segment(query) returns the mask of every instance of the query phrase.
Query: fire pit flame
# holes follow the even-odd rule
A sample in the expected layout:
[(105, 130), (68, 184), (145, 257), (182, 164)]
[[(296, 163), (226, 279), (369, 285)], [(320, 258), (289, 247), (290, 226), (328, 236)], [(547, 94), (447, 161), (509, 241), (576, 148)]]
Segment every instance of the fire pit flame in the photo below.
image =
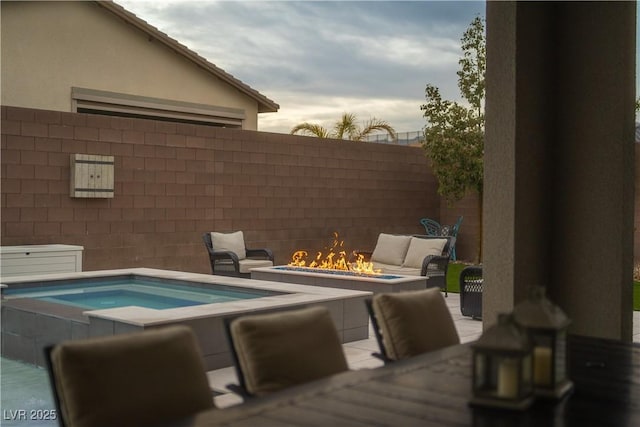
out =
[(350, 263), (347, 257), (347, 252), (344, 248), (344, 242), (338, 239), (338, 233), (334, 231), (334, 238), (332, 247), (328, 249), (326, 257), (321, 251), (317, 252), (315, 259), (309, 261), (308, 256), (308, 252), (303, 250), (298, 250), (292, 255), (292, 259), (288, 266), (293, 267), (301, 267), (323, 269), (349, 271), (361, 274), (368, 274), (372, 275), (381, 274), (381, 270), (373, 268), (373, 264), (364, 260), (364, 255), (354, 253), (356, 260)]

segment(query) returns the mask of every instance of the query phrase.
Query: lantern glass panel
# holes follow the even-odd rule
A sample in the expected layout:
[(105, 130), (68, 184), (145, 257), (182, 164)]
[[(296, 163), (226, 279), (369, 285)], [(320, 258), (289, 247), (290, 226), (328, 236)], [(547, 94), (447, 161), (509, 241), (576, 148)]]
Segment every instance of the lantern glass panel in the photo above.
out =
[(496, 386), (490, 384), (490, 380), (492, 376), (488, 373), (490, 367), (487, 359), (487, 355), (478, 351), (474, 356), (474, 387), (477, 391), (487, 388), (493, 388)]
[(477, 351), (474, 355), (474, 395), (490, 399), (507, 400), (519, 400), (530, 395), (532, 391), (531, 378), (531, 374), (532, 360), (530, 354), (524, 355), (503, 354), (492, 352), (485, 352)]
[(566, 331), (562, 330), (557, 333), (555, 341), (554, 362), (555, 369), (554, 374), (554, 385), (562, 382), (567, 379), (567, 364), (566, 341), (567, 343), (566, 335)]
[(523, 364), (521, 372), (522, 372), (522, 380), (521, 378), (522, 386), (522, 390), (524, 394), (528, 394), (532, 392), (533, 388), (532, 377), (533, 364), (533, 360), (531, 354), (527, 354), (522, 360), (522, 364)]

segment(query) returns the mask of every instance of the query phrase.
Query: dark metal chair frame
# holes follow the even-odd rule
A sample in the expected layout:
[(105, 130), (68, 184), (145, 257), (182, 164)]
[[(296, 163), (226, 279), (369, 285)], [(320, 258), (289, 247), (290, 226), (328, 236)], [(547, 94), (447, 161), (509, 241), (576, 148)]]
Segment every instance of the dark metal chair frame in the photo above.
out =
[(238, 383), (231, 383), (226, 385), (227, 388), (238, 395), (244, 400), (255, 398), (256, 396), (248, 391), (246, 384), (245, 377), (241, 367), (231, 331), (231, 323), (240, 316), (236, 316), (234, 317), (229, 317), (223, 318), (224, 331), (229, 345), (231, 356), (238, 381)]
[[(456, 222), (453, 226), (445, 225), (441, 226), (440, 235), (445, 236), (457, 237), (461, 224), (463, 220), (463, 216), (459, 216)], [(450, 251), (450, 255), (451, 260), (456, 261), (457, 257), (455, 245), (453, 245)]]
[(464, 268), (461, 272), (459, 280), (460, 288), (460, 307), (463, 316), (467, 316), (478, 320), (482, 319), (482, 304), (483, 282), (482, 266), (469, 266)]
[(447, 241), (440, 256), (434, 255), (428, 256), (424, 258), (421, 270), (421, 276), (428, 276), (427, 283), (427, 288), (438, 287), (445, 291), (445, 296), (448, 296), (447, 282), (446, 279), (452, 248), (455, 248), (456, 237), (450, 236), (436, 236), (414, 235), (413, 237), (428, 239), (439, 238), (445, 238)]
[(442, 228), (441, 224), (436, 221), (429, 218), (423, 218), (419, 221), (424, 227), (425, 228), (425, 232), (430, 236), (440, 236), (441, 234), (441, 228)]
[[(203, 241), (208, 252), (212, 274), (250, 278), (250, 273), (240, 273), (239, 260), (236, 253), (229, 251), (214, 251), (211, 236), (211, 234), (207, 232), (202, 235)], [(273, 262), (274, 258), (273, 252), (269, 249), (265, 248), (250, 249), (245, 247), (247, 258), (263, 259), (267, 259)], [(216, 270), (216, 264), (220, 261), (226, 261), (227, 264), (234, 266), (234, 271), (220, 270)]]
[(394, 360), (389, 358), (387, 354), (382, 335), (378, 322), (378, 320), (373, 310), (372, 302), (372, 298), (366, 298), (365, 303), (372, 325), (373, 331), (380, 350), (380, 352), (373, 352), (372, 356), (377, 358), (381, 360), (386, 364), (394, 362)]

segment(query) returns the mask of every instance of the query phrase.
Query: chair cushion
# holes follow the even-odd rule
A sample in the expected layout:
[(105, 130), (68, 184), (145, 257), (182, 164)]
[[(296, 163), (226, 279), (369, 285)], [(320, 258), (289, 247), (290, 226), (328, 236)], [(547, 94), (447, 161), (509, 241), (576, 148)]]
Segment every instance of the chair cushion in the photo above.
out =
[(371, 261), (387, 264), (398, 265), (402, 264), (408, 249), (411, 238), (411, 236), (393, 235), (382, 233), (380, 233), (377, 242), (376, 246), (371, 256)]
[(149, 426), (188, 416), (196, 412), (214, 407), (202, 357), (194, 333), (186, 326), (175, 326), (140, 333), (126, 334), (68, 342), (54, 347), (51, 353), (51, 364), (62, 409), (67, 424), (79, 427), (108, 426)]
[(250, 273), (251, 269), (255, 268), (264, 267), (268, 267), (273, 266), (273, 262), (269, 260), (259, 259), (254, 259), (246, 258), (239, 261), (239, 273)]
[(382, 334), (383, 341), (388, 357), (394, 360), (403, 359), (444, 347), (457, 344), (460, 342), (451, 314), (439, 289), (434, 289), (377, 294), (372, 299), (372, 307)]
[(262, 395), (347, 370), (348, 366), (344, 355), (339, 336), (329, 312), (326, 307), (312, 307), (303, 309), (268, 314), (247, 316), (236, 319), (229, 326), (247, 390), (254, 395)]
[(235, 253), (238, 257), (239, 261), (246, 258), (246, 251), (244, 239), (242, 231), (236, 231), (238, 232), (228, 233), (211, 232), (212, 246), (214, 251), (229, 251)]
[(447, 242), (447, 239), (428, 239), (415, 237), (411, 237), (410, 243), (402, 266), (421, 269), (424, 258), (430, 255), (440, 256)]
[(421, 268), (413, 268), (405, 267), (397, 265), (385, 264), (376, 262), (372, 262), (374, 270), (381, 270), (383, 274), (399, 275), (420, 276), (421, 274)]

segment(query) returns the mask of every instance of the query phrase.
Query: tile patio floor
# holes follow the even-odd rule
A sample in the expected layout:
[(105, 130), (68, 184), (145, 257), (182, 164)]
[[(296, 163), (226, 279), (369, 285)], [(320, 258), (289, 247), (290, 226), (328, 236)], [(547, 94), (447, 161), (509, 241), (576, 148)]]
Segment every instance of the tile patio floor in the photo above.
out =
[[(370, 328), (369, 339), (344, 344), (344, 349), (350, 369), (363, 369), (379, 367), (383, 365), (381, 361), (371, 356), (372, 352), (379, 350), (372, 330)], [(226, 388), (227, 384), (237, 382), (233, 366), (208, 372), (208, 376), (211, 388), (218, 393), (224, 393), (214, 398), (217, 407), (227, 407), (241, 403), (241, 399)], [(450, 293), (446, 300), (462, 342), (465, 343), (474, 340), (479, 337), (482, 331), (482, 322), (461, 315), (460, 309), (459, 294)], [(634, 311), (633, 338), (634, 342), (640, 342), (640, 312)]]

